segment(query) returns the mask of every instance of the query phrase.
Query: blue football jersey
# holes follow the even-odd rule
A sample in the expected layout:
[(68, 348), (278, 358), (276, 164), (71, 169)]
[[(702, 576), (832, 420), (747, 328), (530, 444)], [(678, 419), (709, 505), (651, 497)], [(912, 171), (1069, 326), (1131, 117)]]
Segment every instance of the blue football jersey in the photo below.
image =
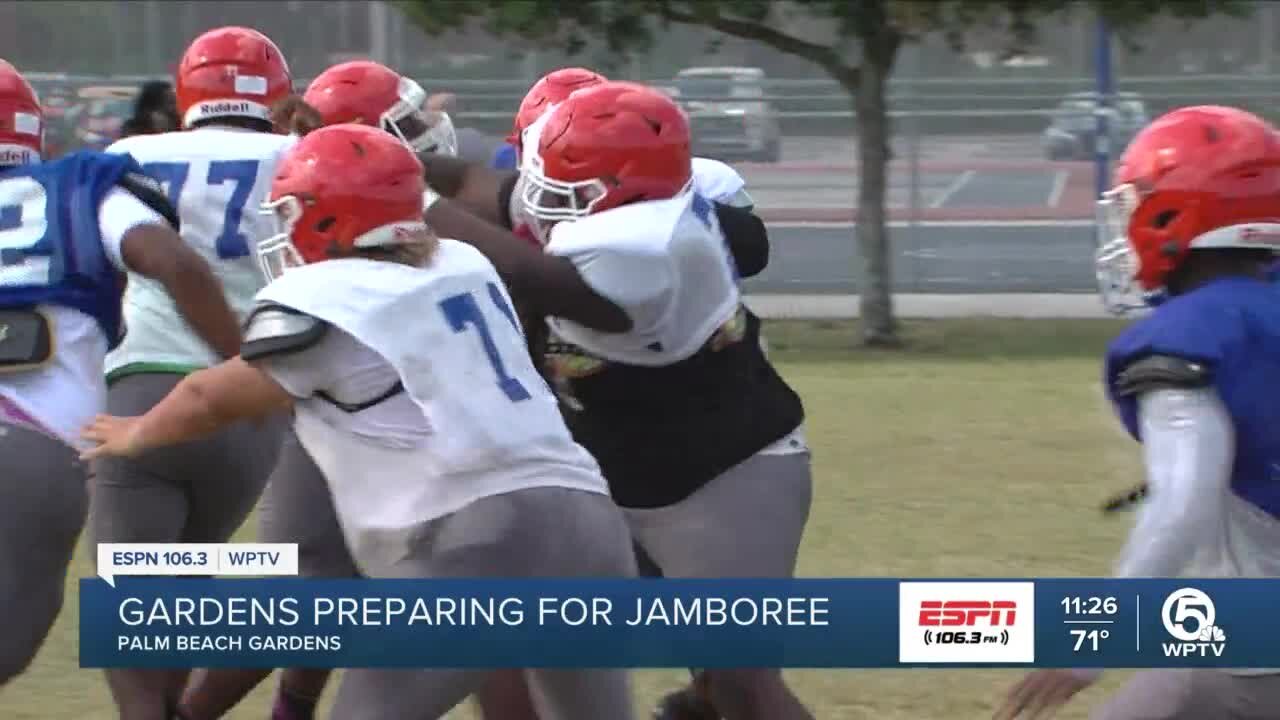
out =
[(1120, 418), (1131, 435), (1140, 440), (1136, 397), (1120, 397), (1115, 389), (1118, 375), (1132, 363), (1150, 355), (1172, 356), (1205, 365), (1211, 370), (1214, 387), (1232, 418), (1236, 437), (1236, 454), (1232, 474), (1233, 492), (1275, 517), (1280, 517), (1280, 412), (1280, 286), (1242, 277), (1219, 279), (1184, 295), (1171, 298), (1129, 327), (1109, 345), (1105, 363), (1105, 383)]
[(96, 319), (113, 347), (121, 336), (121, 288), (119, 278), (105, 251), (99, 229), (99, 208), (104, 198), (126, 172), (142, 172), (131, 156), (81, 151), (55, 161), (0, 170), (0, 308), (25, 308), (44, 304), (71, 307)]

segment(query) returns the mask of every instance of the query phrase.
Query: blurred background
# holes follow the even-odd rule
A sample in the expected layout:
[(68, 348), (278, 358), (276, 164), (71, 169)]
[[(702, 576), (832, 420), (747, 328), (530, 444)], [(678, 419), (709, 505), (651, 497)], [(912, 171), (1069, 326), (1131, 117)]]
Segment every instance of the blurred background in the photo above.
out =
[[(855, 293), (855, 245), (849, 241), (857, 187), (853, 111), (847, 95), (817, 67), (759, 44), (720, 36), (709, 30), (672, 25), (650, 52), (610, 63), (604, 48), (589, 46), (578, 56), (516, 40), (497, 39), (480, 30), (427, 37), (391, 3), (358, 1), (196, 2), (176, 0), (73, 2), (0, 0), (0, 53), (33, 78), (50, 113), (49, 139), (56, 152), (107, 145), (116, 135), (141, 81), (167, 77), (187, 43), (204, 29), (233, 23), (255, 27), (272, 37), (286, 54), (300, 86), (329, 64), (363, 56), (379, 60), (417, 78), (430, 91), (456, 94), (453, 112), (465, 154), (486, 161), (501, 139), (524, 92), (545, 71), (569, 64), (588, 65), (615, 76), (660, 85), (682, 99), (692, 116), (698, 153), (731, 162), (743, 173), (779, 248), (769, 270), (751, 285), (756, 292)], [(888, 191), (898, 293), (1092, 292), (1095, 120), (1094, 21), (1086, 12), (1041, 30), (1039, 46), (1017, 57), (1002, 57), (999, 39), (971, 41), (963, 54), (950, 49), (941, 38), (903, 48), (890, 83), (894, 159)], [(1117, 88), (1109, 112), (1113, 153), (1152, 118), (1176, 106), (1206, 103), (1236, 104), (1275, 119), (1280, 98), (1275, 40), (1280, 6), (1260, 1), (1250, 19), (1216, 17), (1189, 25), (1159, 21), (1138, 37), (1141, 50), (1115, 43), (1112, 56)]]

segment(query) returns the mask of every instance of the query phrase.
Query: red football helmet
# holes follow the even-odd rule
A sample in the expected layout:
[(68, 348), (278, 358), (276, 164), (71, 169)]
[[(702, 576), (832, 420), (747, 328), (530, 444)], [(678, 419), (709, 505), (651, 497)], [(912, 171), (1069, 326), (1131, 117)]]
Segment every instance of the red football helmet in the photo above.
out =
[(409, 244), (429, 233), (422, 217), (424, 191), (423, 166), (415, 154), (395, 137), (379, 129), (363, 125), (339, 124), (312, 131), (291, 148), (278, 164), (269, 199), (262, 207), (279, 221), (278, 232), (257, 245), (261, 265), (268, 278), (275, 278), (291, 267), (351, 255), (356, 249)]
[(24, 164), (40, 158), (43, 152), (44, 113), (34, 89), (15, 67), (0, 58), (0, 166)]
[(292, 79), (287, 63), (277, 46), (268, 38), (256, 30), (240, 27), (224, 27), (207, 32), (195, 39), (184, 53), (177, 70), (175, 86), (178, 110), (185, 128), (201, 120), (223, 117), (270, 119), (270, 107), (292, 93)]
[[(1099, 282), (1107, 308), (1118, 313), (1148, 304), (1163, 293), (1168, 278), (1195, 249), (1244, 248), (1280, 250), (1280, 138), (1267, 122), (1248, 112), (1231, 107), (1199, 106), (1174, 110), (1151, 123), (1133, 139), (1116, 167), (1114, 188), (1103, 195), (1099, 203), (1101, 236), (1097, 260)], [(1143, 298), (1135, 303), (1133, 284)]]
[[(533, 85), (523, 98), (514, 120), (512, 131), (506, 141), (516, 147), (518, 156), (522, 149), (524, 132), (555, 105), (563, 101), (574, 91), (598, 85), (607, 81), (604, 76), (584, 68), (573, 67), (559, 69), (545, 75)], [(531, 146), (536, 144), (536, 138), (531, 138)]]
[(447, 113), (423, 111), (428, 95), (418, 83), (376, 62), (362, 60), (343, 63), (330, 67), (312, 81), (303, 99), (320, 113), (325, 124), (354, 123), (379, 127), (395, 135), (417, 152), (433, 152), (453, 155), (457, 154), (457, 140), (451, 119)]
[(690, 186), (691, 178), (690, 131), (687, 116), (669, 96), (657, 90), (630, 82), (607, 82), (572, 94), (555, 108), (542, 129), (536, 154), (531, 155), (524, 171), (523, 199), (526, 210), (537, 222), (537, 232), (545, 242), (551, 223), (576, 219), (633, 202), (673, 198)]

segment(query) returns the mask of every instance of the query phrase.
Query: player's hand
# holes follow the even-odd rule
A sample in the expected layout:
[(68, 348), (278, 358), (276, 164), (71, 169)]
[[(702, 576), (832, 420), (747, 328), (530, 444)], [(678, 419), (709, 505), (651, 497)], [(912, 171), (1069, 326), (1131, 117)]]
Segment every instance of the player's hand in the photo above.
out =
[(138, 455), (145, 449), (139, 431), (138, 417), (119, 417), (100, 414), (82, 431), (82, 438), (97, 444), (93, 448), (83, 451), (79, 458), (86, 461), (101, 457), (132, 457)]
[(1010, 691), (1003, 704), (994, 716), (995, 720), (1033, 720), (1052, 717), (1060, 706), (1064, 704), (1076, 694), (1095, 682), (1099, 674), (1095, 672), (1064, 669), (1037, 670), (1029, 674)]
[(271, 111), (271, 121), (277, 133), (285, 134), (295, 134), (301, 137), (323, 126), (323, 120), (318, 111), (307, 103), (300, 95), (293, 94), (275, 104)]

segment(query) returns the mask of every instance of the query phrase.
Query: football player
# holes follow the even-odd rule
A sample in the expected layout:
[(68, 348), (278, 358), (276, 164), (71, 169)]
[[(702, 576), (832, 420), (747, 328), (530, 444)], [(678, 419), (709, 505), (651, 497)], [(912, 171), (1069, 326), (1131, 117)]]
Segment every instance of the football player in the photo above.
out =
[[(507, 142), (515, 148), (517, 165), (521, 164), (528, 156), (524, 152), (525, 147), (536, 147), (541, 128), (552, 109), (574, 92), (606, 82), (606, 78), (592, 71), (582, 68), (563, 68), (547, 74), (531, 87), (518, 108)], [(733, 168), (722, 162), (707, 158), (692, 158), (692, 170), (695, 189), (704, 197), (720, 203), (752, 210), (755, 203), (745, 189), (745, 180)], [(522, 194), (516, 191), (513, 196), (518, 202)], [(517, 234), (524, 234), (523, 228), (517, 225)], [(513, 216), (520, 217), (519, 213), (514, 211)]]
[[(751, 213), (715, 204), (693, 191), (688, 121), (677, 105), (662, 92), (631, 83), (607, 82), (572, 93), (545, 118), (536, 152), (525, 158), (521, 204), (545, 253), (449, 200), (429, 197), (426, 220), (441, 233), (473, 244), (491, 258), (517, 298), (548, 320), (551, 336), (547, 356), (563, 392), (570, 428), (601, 464), (616, 501), (625, 509), (638, 542), (668, 577), (786, 577), (792, 575), (812, 496), (809, 456), (800, 427), (804, 416), (801, 401), (767, 361), (758, 341), (760, 320), (740, 303), (733, 244), (749, 245)], [(710, 691), (720, 712), (728, 717), (810, 718), (775, 669), (708, 672)], [(511, 228), (515, 177), (500, 182), (499, 202), (481, 209), (483, 193), (468, 185), (486, 171), (471, 166), (458, 176), (443, 158), (444, 174), (438, 176), (429, 158), (427, 180)]]
[[(731, 241), (736, 268), (741, 277), (750, 277), (762, 271), (768, 260), (767, 231), (754, 215), (722, 212), (726, 205), (752, 212), (754, 204), (740, 175), (725, 163), (705, 158), (692, 158), (693, 185), (696, 192), (717, 203), (717, 214)], [(427, 164), (433, 180), (447, 193), (466, 203), (472, 211), (492, 221), (509, 225), (517, 236), (537, 243), (531, 220), (523, 205), (523, 173), (515, 176), (486, 173), (451, 162), (429, 160)], [(607, 81), (602, 75), (583, 68), (563, 68), (545, 75), (526, 93), (516, 114), (507, 142), (515, 148), (518, 163), (523, 165), (530, 157), (523, 148), (537, 146), (541, 132), (554, 108), (575, 92), (596, 86)], [(520, 675), (508, 673), (494, 678), (489, 688), (479, 696), (485, 718), (529, 718), (529, 704), (517, 700)], [(676, 720), (683, 717), (692, 720), (714, 716), (707, 703), (689, 688), (662, 698), (658, 715)], [(545, 342), (540, 324), (526, 321), (531, 349), (539, 356)], [(644, 575), (660, 575), (655, 564), (641, 551), (637, 556)], [(494, 208), (491, 198), (496, 191), (511, 199), (507, 209)], [(513, 187), (503, 188), (503, 181), (515, 183)]]
[[(429, 108), (428, 96), (418, 83), (377, 62), (361, 60), (332, 65), (313, 80), (298, 103), (279, 121), (304, 135), (315, 126), (352, 123), (381, 128), (415, 151), (455, 155), (457, 142), (449, 114)], [(299, 575), (313, 577), (355, 577), (359, 573), (345, 545), (328, 488), (319, 469), (290, 432), (281, 445), (277, 465), (264, 492), (258, 514), (258, 541), (272, 543), (296, 543), (299, 547)], [(214, 669), (194, 672), (183, 698), (183, 710), (190, 720), (220, 717), (271, 673), (265, 669)], [(280, 679), (273, 710), (273, 720), (310, 720), (331, 672), (320, 668), (285, 669)], [(300, 117), (298, 113), (314, 113), (314, 117)]]
[[(1109, 344), (1103, 378), (1119, 419), (1130, 434), (1142, 443), (1149, 489), (1115, 571), (1118, 577), (1280, 577), (1280, 432), (1280, 388), (1280, 289), (1267, 281), (1266, 270), (1280, 248), (1280, 140), (1272, 127), (1256, 116), (1235, 108), (1206, 106), (1178, 109), (1155, 121), (1135, 137), (1118, 163), (1114, 188), (1100, 200), (1108, 221), (1098, 269), (1110, 307), (1128, 307), (1114, 292), (1128, 285), (1157, 306)], [(1275, 670), (1205, 670), (1142, 671), (1091, 716), (1101, 720), (1187, 720), (1207, 718), (1263, 719), (1275, 717), (1280, 703), (1280, 674)], [(1097, 679), (1096, 671), (1048, 670), (1033, 673), (1015, 687), (995, 717), (1042, 716)]]
[[(470, 245), (436, 238), (423, 222), (424, 169), (412, 151), (386, 132), (365, 126), (337, 124), (311, 133), (291, 151), (277, 171), (269, 204), (282, 230), (258, 245), (264, 272), (274, 280), (260, 292), (246, 328), (241, 357), (189, 376), (142, 418), (98, 417), (85, 436), (102, 444), (87, 454), (136, 456), (157, 447), (178, 445), (242, 419), (266, 417), (292, 405), (297, 438), (325, 475), (349, 547), (363, 575), (370, 577), (509, 577), (618, 576), (635, 574), (628, 529), (591, 455), (573, 440), (558, 411), (556, 398), (531, 363), (506, 291), (494, 267)], [(397, 671), (356, 669), (345, 671), (332, 716), (346, 720), (442, 716), (479, 687), (484, 670)], [(633, 717), (627, 674), (616, 670), (529, 672), (545, 717), (585, 720)]]
[[(285, 59), (271, 39), (250, 28), (226, 27), (206, 32), (192, 42), (180, 60), (175, 79), (177, 106), (185, 131), (133, 136), (114, 143), (107, 152), (126, 153), (139, 160), (144, 171), (162, 183), (182, 222), (182, 240), (208, 260), (221, 282), (228, 302), (240, 318), (245, 316), (264, 281), (249, 243), (268, 234), (270, 220), (257, 211), (269, 190), (275, 164), (295, 138), (273, 132), (269, 108), (292, 93), (292, 79)], [(256, 423), (237, 423), (199, 442), (129, 458), (108, 458), (94, 465), (90, 526), (95, 542), (224, 542), (244, 522), (259, 496), (274, 465), (286, 421), (283, 417)], [(187, 326), (167, 295), (152, 280), (131, 275), (123, 306), (129, 334), (107, 358), (108, 408), (114, 414), (135, 415), (152, 407), (192, 371), (215, 365), (221, 358)], [(108, 669), (107, 679), (123, 715), (161, 703), (176, 703), (186, 674), (152, 670)]]
[(457, 138), (449, 113), (428, 107), (428, 95), (418, 83), (376, 62), (362, 60), (338, 64), (327, 69), (313, 80), (303, 96), (304, 102), (319, 113), (324, 125), (352, 123), (376, 126), (394, 135), (416, 152), (427, 152), (457, 155)]
[(174, 131), (181, 127), (181, 119), (177, 111), (176, 98), (172, 85), (167, 81), (154, 81), (143, 84), (135, 101), (133, 115), (122, 124), (121, 137)]
[(194, 334), (222, 358), (236, 355), (239, 345), (239, 327), (208, 264), (177, 235), (178, 218), (159, 188), (129, 156), (83, 152), (42, 163), (44, 116), (33, 88), (12, 65), (0, 59), (0, 456), (4, 457), (0, 489), (0, 612), (7, 626), (0, 638), (0, 686), (24, 670), (37, 652), (62, 606), (66, 571), (88, 510), (87, 475), (76, 458), (80, 427), (105, 407), (104, 356), (123, 334), (120, 274), (126, 271), (155, 285)]

